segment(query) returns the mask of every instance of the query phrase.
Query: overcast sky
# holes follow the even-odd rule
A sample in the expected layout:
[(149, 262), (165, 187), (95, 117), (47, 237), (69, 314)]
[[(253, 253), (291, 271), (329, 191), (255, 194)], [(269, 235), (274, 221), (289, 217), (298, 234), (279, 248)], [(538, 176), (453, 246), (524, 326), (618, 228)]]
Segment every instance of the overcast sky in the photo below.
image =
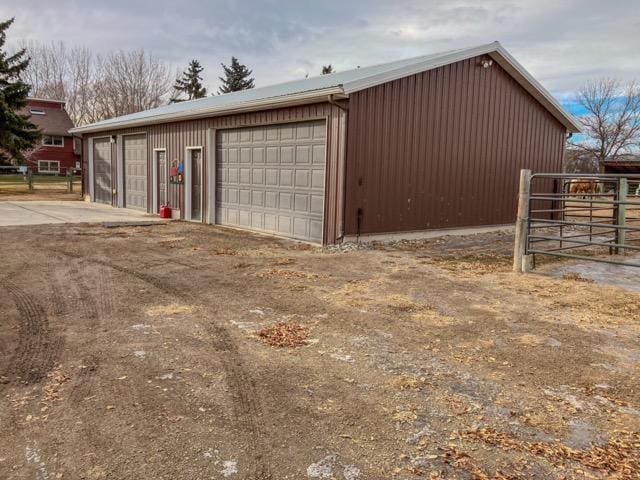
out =
[(194, 57), (205, 66), (204, 78), (211, 91), (217, 88), (221, 61), (227, 63), (232, 54), (253, 69), (257, 86), (318, 74), (322, 65), (330, 63), (340, 70), (498, 40), (536, 77), (561, 100), (567, 101), (575, 89), (586, 80), (594, 77), (611, 76), (625, 79), (640, 78), (640, 6), (637, 0), (521, 0), (507, 1), (363, 0), (283, 0), (279, 1), (185, 0), (99, 0), (0, 0), (0, 18), (17, 17), (9, 35), (12, 40), (62, 41), (69, 45), (85, 45), (97, 52), (144, 47), (171, 64), (172, 68), (183, 67)]

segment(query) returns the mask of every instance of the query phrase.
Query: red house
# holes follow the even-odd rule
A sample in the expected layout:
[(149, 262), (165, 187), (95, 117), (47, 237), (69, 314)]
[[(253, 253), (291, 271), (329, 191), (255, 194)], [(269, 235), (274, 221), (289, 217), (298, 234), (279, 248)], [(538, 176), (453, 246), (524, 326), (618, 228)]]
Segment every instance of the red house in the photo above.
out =
[(80, 170), (80, 139), (74, 137), (68, 132), (74, 125), (65, 109), (64, 101), (30, 98), (22, 113), (30, 115), (30, 121), (40, 129), (42, 133), (40, 145), (27, 155), (27, 164), (33, 173), (42, 174), (66, 175), (68, 169), (75, 170)]

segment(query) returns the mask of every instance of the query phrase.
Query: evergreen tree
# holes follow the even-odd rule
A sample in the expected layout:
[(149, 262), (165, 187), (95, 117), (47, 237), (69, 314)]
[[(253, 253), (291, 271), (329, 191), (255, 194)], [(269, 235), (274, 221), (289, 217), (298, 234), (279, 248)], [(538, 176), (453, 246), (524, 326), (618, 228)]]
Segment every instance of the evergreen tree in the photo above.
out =
[(205, 97), (207, 93), (206, 88), (201, 84), (202, 79), (201, 74), (204, 69), (197, 60), (192, 60), (189, 64), (188, 69), (182, 73), (182, 78), (177, 78), (173, 88), (174, 90), (174, 94), (170, 101), (171, 103), (183, 101), (179, 96), (181, 94), (185, 94), (188, 100), (196, 99)]
[(330, 73), (335, 73), (335, 72), (332, 65), (330, 64), (326, 65), (325, 64), (322, 68), (321, 75), (332, 74)]
[(20, 162), (24, 161), (24, 152), (35, 147), (40, 137), (40, 133), (37, 129), (29, 120), (29, 116), (17, 112), (26, 106), (30, 86), (22, 81), (20, 77), (29, 64), (29, 60), (23, 49), (12, 55), (8, 55), (3, 48), (6, 42), (6, 32), (13, 22), (14, 18), (0, 23), (0, 158), (4, 157), (4, 161), (14, 158)]
[(226, 66), (225, 64), (221, 64), (224, 72), (224, 77), (219, 77), (223, 85), (219, 89), (218, 93), (221, 94), (254, 88), (254, 78), (250, 77), (253, 72), (244, 65), (239, 63), (238, 59), (236, 57), (232, 57), (230, 66)]

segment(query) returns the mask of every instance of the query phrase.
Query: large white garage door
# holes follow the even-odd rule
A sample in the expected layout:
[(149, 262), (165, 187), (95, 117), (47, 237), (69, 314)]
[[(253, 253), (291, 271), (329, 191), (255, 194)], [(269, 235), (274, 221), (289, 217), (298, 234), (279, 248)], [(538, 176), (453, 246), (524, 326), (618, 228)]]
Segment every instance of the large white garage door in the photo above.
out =
[(125, 191), (125, 207), (147, 210), (147, 146), (146, 135), (139, 135), (123, 136), (124, 147)]
[(217, 132), (216, 147), (216, 223), (247, 228), (314, 242), (322, 242), (326, 153), (326, 122), (321, 120), (287, 124), (223, 130)]

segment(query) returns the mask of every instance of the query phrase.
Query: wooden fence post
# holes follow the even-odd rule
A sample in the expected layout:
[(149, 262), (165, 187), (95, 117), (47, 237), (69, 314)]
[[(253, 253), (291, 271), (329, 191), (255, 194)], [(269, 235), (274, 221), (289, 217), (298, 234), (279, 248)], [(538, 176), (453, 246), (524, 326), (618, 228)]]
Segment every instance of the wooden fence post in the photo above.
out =
[(513, 261), (513, 270), (518, 273), (527, 272), (531, 267), (531, 262), (524, 258), (526, 253), (527, 236), (527, 232), (529, 212), (529, 205), (531, 178), (531, 170), (522, 169), (520, 173), (519, 194), (517, 216), (515, 231), (515, 237)]
[[(614, 209), (617, 213), (616, 223), (618, 227), (616, 228), (615, 243), (618, 244), (625, 244), (626, 229), (624, 228), (626, 224), (626, 205), (628, 193), (628, 178), (619, 178), (617, 201), (626, 203), (617, 203), (617, 209)], [(624, 255), (625, 249), (621, 247), (614, 247), (614, 253)]]
[(68, 185), (68, 191), (69, 193), (73, 193), (73, 173), (70, 174), (70, 169), (67, 169), (66, 172), (67, 179)]
[(29, 169), (28, 168), (27, 173), (28, 191), (31, 192), (33, 192), (33, 173), (31, 169)]

